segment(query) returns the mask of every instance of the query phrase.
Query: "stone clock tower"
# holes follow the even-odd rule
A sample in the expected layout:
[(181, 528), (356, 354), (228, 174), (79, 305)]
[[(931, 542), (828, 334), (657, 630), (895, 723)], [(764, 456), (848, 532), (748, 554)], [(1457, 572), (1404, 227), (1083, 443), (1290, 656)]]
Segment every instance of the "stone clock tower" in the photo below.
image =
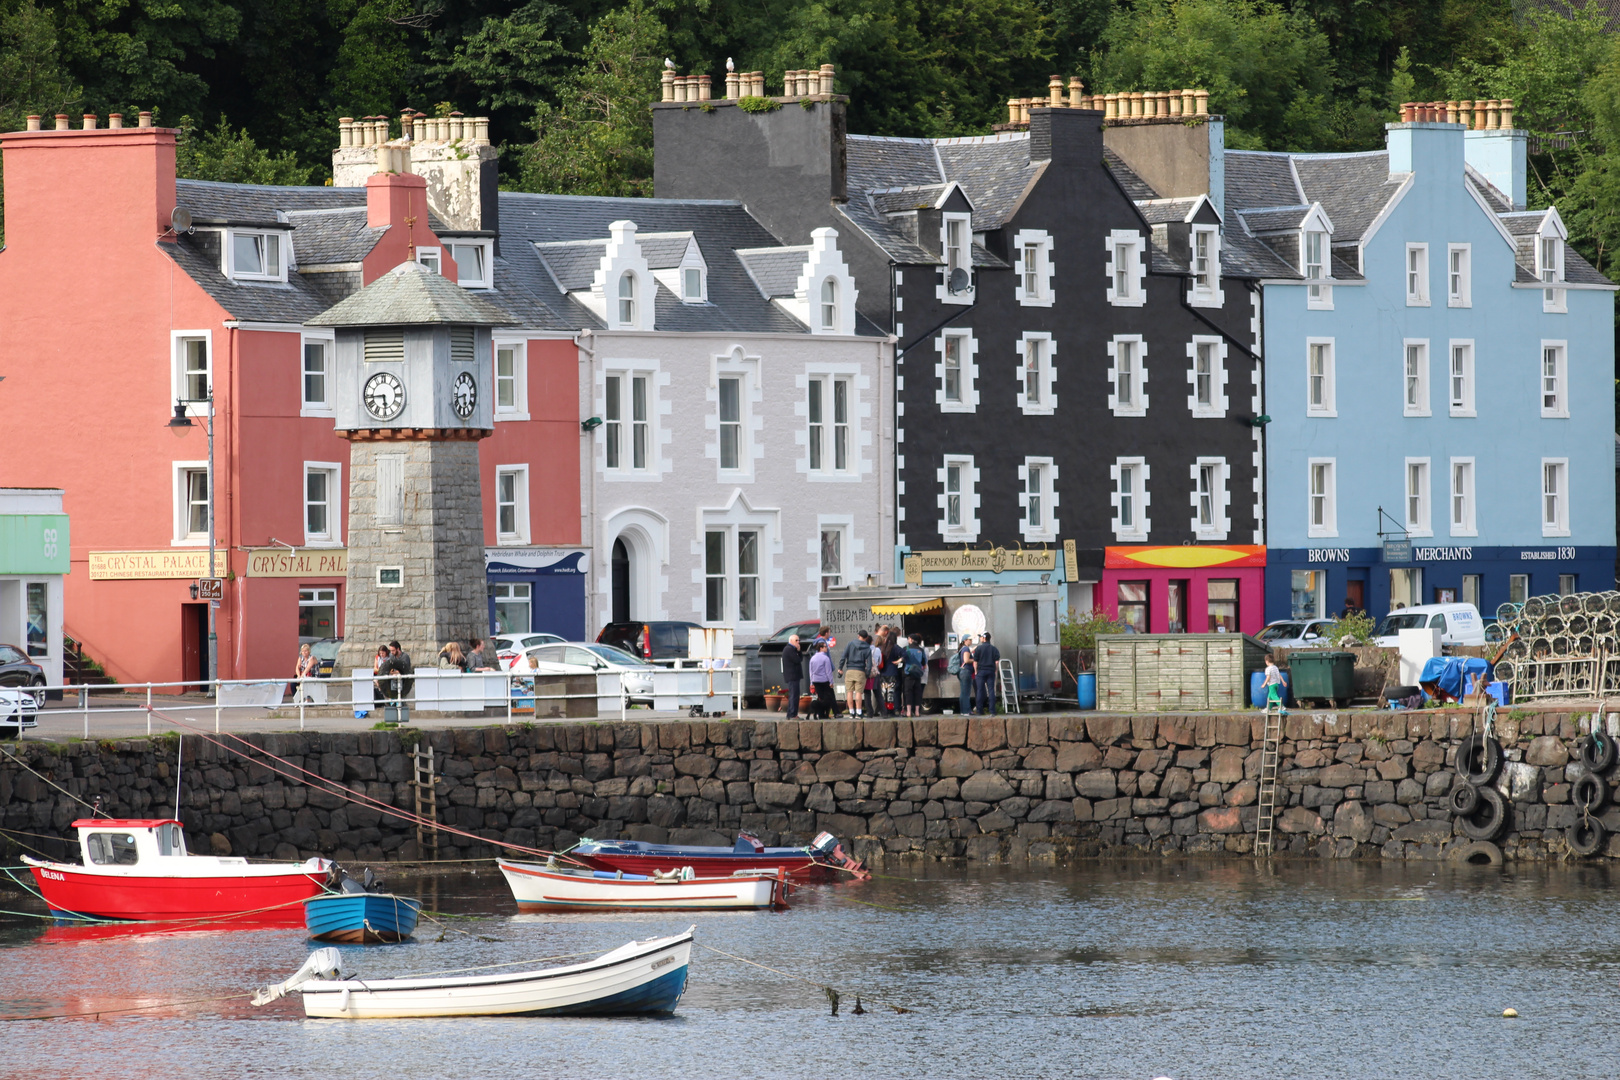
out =
[(349, 440), (348, 567), (343, 644), (337, 663), (340, 672), (370, 667), (377, 645), (398, 639), (417, 665), (432, 665), (444, 641), (486, 636), (488, 628), (481, 490), (477, 442), (493, 432), (491, 327), (518, 321), (424, 265), (404, 263), (307, 323), (335, 330), (334, 385), (337, 434)]

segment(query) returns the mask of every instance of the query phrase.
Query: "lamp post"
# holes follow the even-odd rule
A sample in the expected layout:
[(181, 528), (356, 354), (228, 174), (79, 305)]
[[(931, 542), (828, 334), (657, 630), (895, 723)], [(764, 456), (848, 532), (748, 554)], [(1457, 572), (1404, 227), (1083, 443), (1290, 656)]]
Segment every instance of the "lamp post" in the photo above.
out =
[[(215, 572), (216, 550), (214, 452), (213, 428), (214, 412), (212, 397), (202, 399), (184, 399), (174, 405), (174, 415), (167, 425), (172, 429), (188, 429), (194, 425), (187, 411), (189, 405), (206, 404), (207, 409), (204, 424), (207, 441), (207, 527), (209, 543), (208, 578), (218, 577)], [(208, 627), (207, 660), (203, 681), (210, 682), (217, 676), (216, 600), (208, 600)], [(211, 697), (215, 691), (211, 686), (208, 691)], [(197, 587), (193, 584), (193, 596)]]

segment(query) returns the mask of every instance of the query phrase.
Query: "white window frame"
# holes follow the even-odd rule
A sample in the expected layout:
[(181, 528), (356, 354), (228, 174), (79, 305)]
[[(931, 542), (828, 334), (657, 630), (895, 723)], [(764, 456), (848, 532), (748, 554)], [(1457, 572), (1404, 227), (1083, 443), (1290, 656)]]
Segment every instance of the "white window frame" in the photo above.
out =
[[(1332, 337), (1307, 337), (1306, 342), (1306, 415), (1312, 417), (1336, 417), (1336, 339)], [(1322, 402), (1312, 403), (1312, 372), (1313, 350), (1320, 347), (1323, 365), (1322, 384)]]
[[(1191, 273), (1187, 300), (1192, 307), (1219, 307), (1223, 305), (1224, 297), (1221, 282), (1221, 230), (1215, 225), (1192, 225), (1189, 237), (1189, 269)], [(1200, 237), (1207, 238), (1207, 265), (1203, 274), (1198, 271), (1198, 245)]]
[[(715, 386), (715, 451), (717, 466), (722, 477), (742, 477), (752, 473), (751, 391), (753, 383), (749, 372), (740, 370), (722, 370), (717, 374)], [(737, 418), (733, 421), (725, 420), (722, 413), (724, 399), (720, 388), (729, 380), (737, 383)], [(725, 428), (730, 424), (735, 424), (736, 430), (735, 464), (727, 466), (724, 459)]]
[(1431, 459), (1427, 457), (1406, 457), (1403, 464), (1403, 518), (1409, 536), (1432, 536), (1432, 478)]
[[(530, 420), (527, 392), (527, 339), (507, 337), (497, 333), (493, 336), (492, 351), (491, 385), (493, 398), (493, 416), (496, 422)], [(504, 350), (512, 350), (513, 368), (510, 380), (512, 384), (513, 400), (511, 405), (502, 405), (500, 399), (501, 382), (506, 381), (500, 374), (500, 353)]]
[(442, 251), (441, 247), (417, 247), (415, 257), (415, 261), (419, 264), (426, 266), (436, 273), (443, 274)]
[[(1428, 339), (1403, 338), (1401, 358), (1401, 395), (1403, 415), (1409, 417), (1426, 417), (1431, 415), (1430, 376), (1431, 359)], [(1412, 355), (1412, 349), (1417, 349), (1415, 364)]]
[[(303, 465), (303, 484), (301, 488), (302, 527), (305, 547), (341, 547), (343, 543), (342, 467), (340, 463), (307, 461)], [(325, 474), (327, 490), (326, 504), (327, 528), (326, 533), (312, 533), (309, 529), (309, 517), (308, 478), (313, 473)]]
[[(1308, 227), (1315, 222), (1308, 221), (1300, 236), (1302, 273), (1307, 283), (1306, 293), (1308, 310), (1333, 310), (1333, 304), (1331, 233), (1324, 229)], [(1310, 261), (1310, 250), (1313, 236), (1320, 237), (1321, 261)]]
[[(1226, 391), (1227, 375), (1226, 371), (1227, 343), (1224, 338), (1216, 335), (1194, 335), (1187, 345), (1189, 393), (1188, 400), (1189, 410), (1194, 418), (1225, 418), (1229, 405)], [(1199, 350), (1201, 346), (1206, 347), (1210, 362), (1210, 401), (1206, 404), (1198, 401)]]
[[(204, 340), (207, 358), (207, 378), (211, 395), (214, 372), (213, 367), (214, 349), (211, 330), (174, 330), (170, 332), (171, 352), (171, 403), (177, 405), (185, 399), (185, 342), (193, 340)], [(207, 417), (209, 410), (207, 400), (185, 405), (185, 415), (193, 417)]]
[[(1057, 488), (1058, 468), (1052, 457), (1026, 457), (1017, 470), (1020, 536), (1027, 543), (1054, 543), (1060, 531)], [(1028, 478), (1031, 467), (1039, 470), (1039, 490), (1035, 493), (1039, 500), (1040, 523), (1032, 525), (1029, 519), (1029, 501)]]
[(1447, 245), (1447, 290), (1449, 307), (1466, 308), (1471, 307), (1471, 243), (1453, 243)]
[[(1140, 232), (1132, 230), (1112, 230), (1105, 239), (1106, 261), (1107, 302), (1114, 306), (1140, 307), (1145, 304), (1145, 257), (1146, 239)], [(1121, 294), (1118, 289), (1120, 269), (1124, 271), (1125, 292)], [(1122, 257), (1125, 262), (1123, 268), (1115, 265)]]
[[(1570, 523), (1569, 458), (1541, 458), (1541, 497), (1542, 535), (1546, 537), (1564, 537), (1570, 535)], [(1547, 481), (1550, 469), (1555, 469), (1558, 488), (1557, 492), (1549, 492)], [(1549, 514), (1548, 497), (1553, 496), (1557, 501)]]
[[(1110, 527), (1119, 542), (1145, 542), (1150, 535), (1151, 521), (1148, 512), (1151, 500), (1148, 484), (1151, 478), (1151, 470), (1144, 457), (1118, 457), (1110, 467), (1112, 519)], [(1130, 495), (1130, 507), (1133, 520), (1130, 526), (1121, 525), (1121, 506), (1125, 494)], [(1129, 492), (1124, 487), (1128, 480)]]
[[(1307, 535), (1313, 538), (1329, 538), (1338, 537), (1336, 491), (1336, 458), (1313, 457), (1307, 460), (1307, 486), (1306, 513)], [(1321, 507), (1321, 523), (1316, 522), (1316, 509), (1319, 502)], [(1318, 492), (1316, 482), (1319, 474), (1323, 482)]]
[[(288, 266), (291, 260), (292, 250), (290, 230), (228, 228), (221, 231), (222, 243), (222, 272), (234, 281), (286, 282)], [(273, 273), (244, 271), (236, 266), (235, 240), (239, 236), (260, 238), (262, 252), (267, 248), (263, 245), (266, 239), (274, 238), (278, 256), (278, 271)]]
[[(706, 518), (702, 524), (697, 545), (698, 564), (694, 576), (698, 584), (699, 594), (695, 601), (697, 621), (710, 626), (758, 627), (770, 622), (774, 608), (772, 604), (770, 552), (772, 532), (764, 523), (753, 521), (732, 521)], [(756, 579), (754, 618), (746, 620), (741, 617), (741, 536), (744, 532), (756, 534), (756, 571), (748, 576)], [(707, 544), (710, 533), (723, 535), (723, 565), (720, 574), (709, 573)], [(723, 583), (719, 618), (711, 618), (708, 606), (708, 581), (718, 577)]]
[[(209, 474), (208, 460), (194, 461), (174, 461), (171, 465), (171, 486), (173, 501), (172, 539), (171, 546), (184, 547), (208, 547), (207, 520), (202, 531), (193, 533), (189, 530), (190, 506), (188, 475), (195, 473)], [(212, 494), (212, 479), (209, 475), (210, 494)]]
[[(816, 328), (823, 333), (837, 333), (840, 328), (841, 297), (840, 292), (841, 283), (836, 275), (828, 275), (821, 278), (815, 303), (816, 319)], [(832, 294), (829, 300), (828, 293), (829, 288)]]
[[(811, 477), (819, 479), (838, 479), (858, 477), (860, 467), (857, 380), (853, 374), (818, 372), (807, 376), (804, 385), (805, 449), (805, 469)], [(837, 467), (838, 436), (841, 427), (844, 435), (845, 462), (842, 468)], [(844, 387), (845, 413), (842, 423), (837, 420), (837, 396), (839, 387)], [(821, 414), (819, 422), (812, 414), (810, 406), (813, 394), (819, 395)], [(815, 461), (819, 449), (820, 465)], [(815, 446), (819, 433), (820, 447)]]
[[(689, 259), (681, 264), (677, 269), (680, 301), (687, 304), (698, 304), (707, 303), (707, 282), (706, 265), (700, 261)], [(691, 278), (695, 273), (697, 286), (695, 294), (690, 290)]]
[[(962, 413), (975, 412), (979, 401), (976, 358), (978, 343), (970, 329), (951, 329), (943, 332), (934, 340), (939, 362), (935, 365), (936, 385), (936, 400), (941, 412)], [(960, 401), (947, 401), (946, 396), (946, 342), (948, 338), (956, 338), (961, 340), (960, 369)]]
[[(1565, 281), (1564, 240), (1555, 232), (1537, 232), (1535, 248), (1536, 271), (1538, 279), (1547, 283), (1560, 283)], [(1544, 313), (1567, 313), (1567, 290), (1560, 288), (1544, 288), (1542, 292)]]
[[(461, 287), (471, 289), (493, 289), (493, 248), (494, 244), (493, 239), (452, 239), (444, 241), (444, 247), (448, 249), (449, 256), (456, 264), (458, 272), (458, 283)], [(461, 248), (478, 248), (481, 252), (483, 273), (475, 277), (468, 275), (461, 261), (456, 255), (456, 251)]]
[(1448, 344), (1447, 393), (1449, 415), (1456, 417), (1476, 417), (1475, 344), (1474, 339), (1451, 339)]
[[(940, 226), (941, 277), (937, 290), (937, 299), (944, 303), (963, 305), (974, 303), (976, 281), (972, 262), (974, 237), (971, 213), (949, 212), (942, 214)], [(949, 288), (949, 281), (952, 270), (959, 267), (968, 272), (968, 287), (959, 293), (952, 293)], [(960, 246), (957, 254), (953, 255), (951, 239), (953, 225), (957, 227)]]
[[(1566, 418), (1570, 417), (1568, 378), (1568, 348), (1566, 340), (1542, 339), (1538, 355), (1537, 376), (1537, 398), (1540, 408), (1540, 416), (1544, 418)], [(1556, 350), (1555, 370), (1552, 379), (1556, 400), (1552, 408), (1547, 405), (1548, 376), (1546, 370), (1546, 358), (1549, 350)]]
[[(1190, 467), (1192, 490), (1190, 499), (1193, 510), (1190, 528), (1199, 540), (1225, 541), (1230, 531), (1229, 506), (1230, 502), (1229, 483), (1230, 470), (1225, 457), (1198, 457)], [(1203, 519), (1203, 501), (1207, 493), (1209, 499), (1210, 521), (1206, 524)], [(1206, 494), (1203, 483), (1206, 474), (1214, 481)]]
[[(1107, 405), (1114, 415), (1138, 417), (1146, 415), (1150, 403), (1146, 387), (1148, 381), (1147, 344), (1143, 335), (1115, 335), (1107, 344), (1107, 352), (1111, 362), (1107, 373), (1109, 390)], [(1132, 348), (1126, 352), (1135, 368), (1134, 402), (1121, 403), (1118, 398), (1120, 368), (1119, 347), (1121, 343), (1132, 344)]]
[(1457, 537), (1477, 537), (1476, 462), (1475, 457), (1454, 457), (1449, 460), (1448, 479), (1448, 517), (1450, 524), (1450, 535)]
[[(1015, 400), (1020, 411), (1026, 415), (1053, 415), (1057, 409), (1055, 354), (1056, 344), (1051, 334), (1044, 332), (1024, 332), (1015, 343), (1018, 360), (1015, 375)], [(1028, 355), (1032, 344), (1038, 351), (1038, 362), (1036, 376), (1039, 401), (1032, 403), (1028, 400)]]
[[(816, 534), (812, 542), (812, 579), (820, 591), (852, 584), (852, 522), (848, 520), (833, 519), (818, 515)], [(830, 534), (837, 536), (837, 555), (838, 565), (836, 574), (827, 574), (823, 559), (825, 538)], [(837, 579), (829, 582), (829, 578)]]
[[(494, 518), (496, 539), (499, 545), (527, 545), (530, 541), (529, 465), (501, 465), (496, 467), (494, 490), (495, 514)], [(513, 508), (513, 531), (502, 531), (501, 508), (510, 504)], [(503, 478), (509, 476), (514, 478), (513, 500), (509, 503), (503, 501), (501, 488)]]
[[(1015, 259), (1015, 299), (1022, 306), (1051, 307), (1054, 301), (1053, 285), (1052, 238), (1047, 231), (1025, 229), (1016, 233), (1013, 239)], [(1031, 247), (1034, 249), (1035, 263), (1033, 267), (1027, 265)], [(1033, 276), (1035, 288), (1032, 292), (1027, 286)]]
[[(979, 511), (980, 505), (979, 488), (979, 473), (973, 455), (944, 455), (935, 476), (939, 490), (937, 505), (939, 510), (938, 527), (942, 540), (948, 543), (962, 542), (972, 543), (978, 540), (980, 530)], [(949, 523), (947, 505), (951, 494), (959, 496), (960, 522), (954, 526)], [(953, 467), (959, 468), (960, 490), (953, 493), (947, 489), (948, 472)]]
[[(299, 383), (300, 415), (308, 417), (333, 417), (334, 413), (334, 383), (335, 333), (324, 334), (306, 330), (301, 336), (299, 355)], [(311, 345), (321, 346), (323, 353), (325, 398), (321, 401), (312, 401), (307, 395), (308, 360), (307, 351)]]
[(1406, 307), (1430, 307), (1430, 287), (1429, 244), (1420, 242), (1408, 242), (1405, 246), (1405, 252), (1403, 264), (1403, 281), (1406, 297)]

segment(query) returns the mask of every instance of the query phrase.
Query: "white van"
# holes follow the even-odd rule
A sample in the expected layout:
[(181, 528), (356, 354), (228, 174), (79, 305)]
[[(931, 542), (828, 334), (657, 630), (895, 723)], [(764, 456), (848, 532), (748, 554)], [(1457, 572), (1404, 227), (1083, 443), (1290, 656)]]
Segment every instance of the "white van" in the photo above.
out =
[(1399, 630), (1432, 627), (1440, 629), (1443, 645), (1482, 646), (1486, 644), (1484, 622), (1476, 606), (1468, 603), (1445, 603), (1410, 607), (1390, 612), (1378, 625), (1373, 644), (1386, 647), (1397, 647)]

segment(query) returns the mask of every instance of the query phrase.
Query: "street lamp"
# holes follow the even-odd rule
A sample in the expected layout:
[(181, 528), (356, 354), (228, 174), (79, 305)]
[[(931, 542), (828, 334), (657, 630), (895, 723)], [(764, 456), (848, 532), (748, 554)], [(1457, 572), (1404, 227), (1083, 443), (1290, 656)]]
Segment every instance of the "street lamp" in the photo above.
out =
[[(208, 444), (207, 487), (207, 523), (209, 543), (208, 578), (216, 577), (215, 493), (213, 425), (214, 413), (212, 397), (199, 399), (183, 399), (176, 402), (173, 416), (166, 425), (178, 434), (194, 426), (188, 411), (188, 406), (206, 403), (207, 409), (204, 424)], [(208, 633), (207, 666), (203, 681), (210, 682), (217, 677), (217, 641), (215, 608), (218, 601), (208, 600)], [(194, 583), (191, 587), (193, 597), (197, 597), (197, 587)], [(211, 696), (214, 692), (211, 686), (208, 691)]]

